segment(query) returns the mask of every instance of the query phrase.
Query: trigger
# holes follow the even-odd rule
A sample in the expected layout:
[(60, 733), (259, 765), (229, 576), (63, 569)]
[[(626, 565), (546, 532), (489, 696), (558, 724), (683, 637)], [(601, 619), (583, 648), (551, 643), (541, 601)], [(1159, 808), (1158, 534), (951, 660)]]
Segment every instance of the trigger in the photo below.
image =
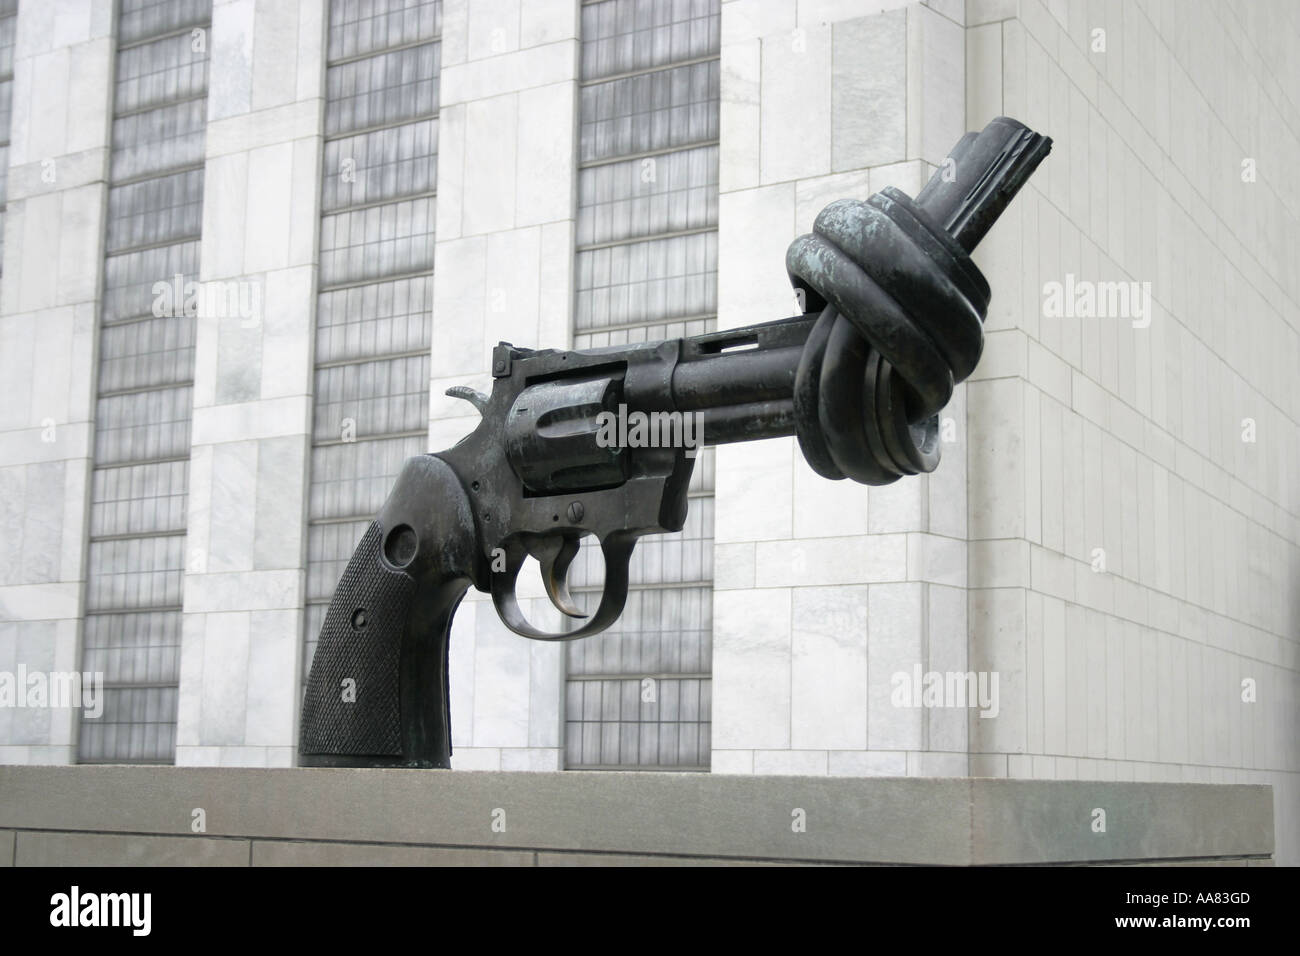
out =
[(565, 615), (576, 618), (584, 618), (589, 615), (576, 606), (568, 589), (567, 572), (580, 547), (578, 538), (567, 537), (547, 537), (530, 548), (530, 552), (539, 562), (544, 586), (553, 605)]

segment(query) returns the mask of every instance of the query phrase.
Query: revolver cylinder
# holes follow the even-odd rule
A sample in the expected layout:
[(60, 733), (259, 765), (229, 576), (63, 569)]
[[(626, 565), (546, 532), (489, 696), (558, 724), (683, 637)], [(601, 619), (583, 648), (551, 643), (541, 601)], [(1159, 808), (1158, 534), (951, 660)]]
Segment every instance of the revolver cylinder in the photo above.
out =
[(536, 494), (551, 494), (596, 489), (618, 485), (628, 477), (627, 458), (622, 449), (603, 440), (599, 425), (602, 414), (615, 414), (622, 395), (621, 381), (614, 377), (598, 376), (590, 379), (545, 381), (530, 385), (519, 394), (507, 415), (505, 431), (507, 457), (513, 469), (527, 489)]

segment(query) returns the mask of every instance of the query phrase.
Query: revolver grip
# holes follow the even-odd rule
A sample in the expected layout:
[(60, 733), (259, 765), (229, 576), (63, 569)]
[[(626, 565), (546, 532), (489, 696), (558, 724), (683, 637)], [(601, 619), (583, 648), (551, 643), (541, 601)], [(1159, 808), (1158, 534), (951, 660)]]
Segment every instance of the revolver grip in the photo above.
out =
[(453, 615), (469, 584), (474, 560), (474, 534), (468, 499), (452, 469), (438, 457), (427, 455), (408, 459), (387, 502), (359, 543), (338, 585), (326, 615), (303, 701), (299, 746), (302, 766), (449, 768), (451, 747), (448, 683), (448, 643)]

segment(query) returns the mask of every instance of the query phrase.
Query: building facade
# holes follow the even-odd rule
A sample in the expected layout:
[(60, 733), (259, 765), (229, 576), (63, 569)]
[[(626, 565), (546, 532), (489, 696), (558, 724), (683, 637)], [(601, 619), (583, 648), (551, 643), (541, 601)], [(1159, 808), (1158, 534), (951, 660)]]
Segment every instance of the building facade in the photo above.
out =
[[(0, 762), (144, 762), (236, 766), (292, 766), (301, 690), (333, 584), (405, 457), (450, 446), (475, 424), (472, 407), (443, 393), (454, 384), (486, 390), (494, 344), (582, 348), (693, 334), (796, 314), (783, 255), (826, 203), (895, 186), (914, 196), (962, 133), (1005, 113), (1054, 138), (1053, 152), (974, 255), (994, 290), (981, 364), (942, 414), (943, 461), (933, 474), (874, 488), (817, 478), (789, 439), (717, 447), (697, 463), (686, 530), (638, 546), (628, 610), (609, 634), (565, 645), (532, 643), (505, 630), (486, 598), (472, 591), (455, 618), (451, 657), (453, 765), (463, 769), (675, 769), (747, 774), (907, 775), (1271, 783), (1280, 862), (1300, 862), (1300, 317), (1300, 187), (1285, 173), (1300, 150), (1300, 13), (1289, 3), (813, 0), (13, 0), (0, 6), (0, 529), (0, 673), (102, 673), (103, 711), (0, 705)], [(599, 557), (587, 550), (571, 575), (580, 601), (599, 594)], [(970, 675), (979, 700), (924, 693), (934, 676)], [(536, 624), (555, 614), (535, 578), (522, 595)]]

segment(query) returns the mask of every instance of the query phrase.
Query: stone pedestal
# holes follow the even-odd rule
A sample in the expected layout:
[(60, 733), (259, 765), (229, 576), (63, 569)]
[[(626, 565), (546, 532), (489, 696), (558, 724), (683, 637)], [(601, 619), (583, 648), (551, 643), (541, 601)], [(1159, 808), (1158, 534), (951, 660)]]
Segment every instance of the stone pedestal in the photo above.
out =
[(1274, 845), (1272, 790), (1268, 786), (957, 778), (852, 778), (665, 773), (550, 773), (91, 766), (68, 767), (0, 766), (0, 865), (368, 865), (889, 864), (966, 865), (1074, 863), (1271, 865)]

